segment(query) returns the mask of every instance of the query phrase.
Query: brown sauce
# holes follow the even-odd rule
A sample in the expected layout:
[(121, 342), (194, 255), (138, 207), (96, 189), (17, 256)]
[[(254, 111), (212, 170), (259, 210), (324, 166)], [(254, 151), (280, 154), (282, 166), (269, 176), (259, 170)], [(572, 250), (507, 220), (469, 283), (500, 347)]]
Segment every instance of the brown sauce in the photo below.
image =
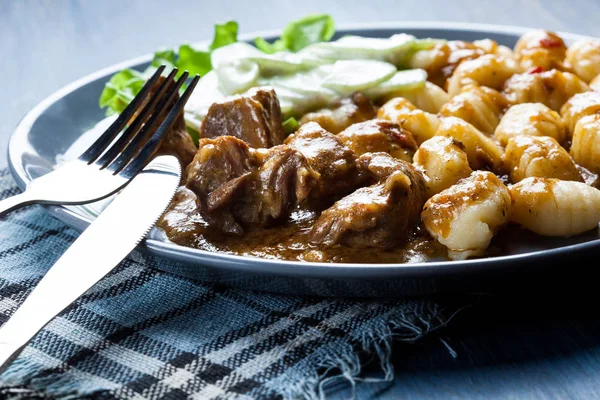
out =
[(223, 235), (210, 228), (203, 220), (196, 208), (194, 196), (190, 191), (182, 187), (178, 190), (172, 203), (158, 225), (172, 242), (184, 246), (214, 252), (271, 259), (298, 261), (341, 263), (399, 263), (422, 262), (437, 259), (445, 259), (446, 251), (444, 247), (428, 235), (424, 229), (417, 227), (411, 234), (406, 242), (392, 249), (366, 248), (355, 248), (339, 245), (324, 249), (308, 243), (307, 236), (308, 232), (318, 216), (315, 212), (303, 209), (296, 209), (287, 221), (277, 226), (268, 228), (256, 228), (249, 230), (241, 237)]
[[(189, 190), (181, 187), (177, 192), (171, 205), (158, 224), (169, 240), (180, 245), (212, 252), (271, 259), (312, 262), (349, 263), (409, 263), (439, 260), (447, 260), (446, 248), (430, 237), (424, 229), (417, 227), (411, 234), (405, 243), (393, 249), (385, 250), (374, 248), (353, 248), (346, 246), (340, 246), (324, 249), (308, 244), (306, 239), (307, 233), (317, 217), (316, 213), (305, 210), (296, 210), (286, 222), (275, 227), (250, 230), (240, 237), (228, 236), (219, 234), (205, 223), (197, 211), (194, 196)], [(515, 226), (508, 226), (496, 234), (483, 257), (490, 257), (544, 250), (600, 239), (600, 232), (596, 229), (581, 235), (568, 238), (543, 237)]]

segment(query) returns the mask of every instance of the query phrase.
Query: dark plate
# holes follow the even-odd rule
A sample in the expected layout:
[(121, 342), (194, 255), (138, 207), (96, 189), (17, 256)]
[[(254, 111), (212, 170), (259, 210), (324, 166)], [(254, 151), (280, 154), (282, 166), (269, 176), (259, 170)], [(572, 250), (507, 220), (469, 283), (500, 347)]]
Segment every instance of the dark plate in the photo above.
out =
[[(218, 282), (245, 288), (277, 292), (316, 295), (357, 297), (408, 296), (451, 291), (478, 291), (513, 288), (524, 282), (547, 282), (547, 277), (556, 276), (557, 268), (570, 263), (570, 272), (580, 264), (572, 261), (586, 257), (600, 255), (600, 237), (597, 231), (568, 239), (552, 239), (539, 237), (517, 229), (512, 229), (501, 234), (492, 244), (503, 248), (503, 256), (463, 261), (404, 264), (341, 264), (305, 263), (235, 256), (192, 249), (164, 242), (155, 231), (139, 246), (147, 252), (159, 257), (155, 266), (166, 271), (200, 280)], [(150, 60), (150, 55), (116, 65), (87, 76), (58, 91), (40, 103), (24, 117), (11, 136), (8, 152), (9, 165), (16, 181), (22, 188), (33, 179), (55, 168), (65, 153), (79, 139), (81, 143), (93, 140), (93, 134), (81, 137), (105, 117), (98, 106), (98, 98), (108, 78), (115, 72), (126, 67), (144, 68)], [(471, 40), (489, 38), (511, 47), (526, 29), (502, 26), (440, 23), (421, 23), (371, 24), (339, 30), (337, 35), (352, 34), (373, 37), (388, 37), (394, 33), (405, 32), (420, 37)], [(46, 207), (49, 213), (77, 230), (83, 230), (97, 214), (101, 204), (78, 207)], [(249, 34), (245, 39), (277, 36), (277, 32)], [(583, 37), (578, 35), (559, 33), (568, 43)]]

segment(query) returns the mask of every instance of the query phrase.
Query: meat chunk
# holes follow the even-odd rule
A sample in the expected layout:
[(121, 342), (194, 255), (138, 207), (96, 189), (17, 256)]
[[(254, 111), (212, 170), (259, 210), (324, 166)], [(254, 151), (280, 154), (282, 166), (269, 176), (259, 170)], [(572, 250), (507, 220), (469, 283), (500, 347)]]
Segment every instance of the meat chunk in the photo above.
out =
[(187, 187), (196, 194), (199, 211), (209, 225), (231, 235), (241, 235), (248, 226), (266, 226), (288, 215), (291, 210), (306, 198), (320, 175), (310, 168), (306, 159), (302, 154), (286, 145), (276, 146), (272, 148), (255, 150), (239, 139), (229, 136), (224, 136), (213, 139), (200, 139), (198, 152), (187, 171)]
[(253, 148), (269, 148), (282, 143), (285, 136), (283, 128), (281, 111), (278, 99), (273, 90), (268, 91), (261, 89), (257, 89), (247, 95), (236, 97), (228, 101), (213, 104), (210, 108), (200, 127), (200, 138), (213, 138), (226, 135), (236, 137), (244, 141)]
[(384, 152), (389, 154), (396, 158), (411, 162), (414, 154), (418, 146), (411, 133), (395, 123), (381, 119), (375, 119), (368, 121), (354, 124), (337, 135), (342, 142), (358, 156), (371, 152)]
[[(163, 137), (162, 142), (157, 151), (157, 155), (172, 155), (178, 158), (183, 169), (185, 169), (195, 156), (197, 149), (191, 136), (187, 131), (187, 130), (183, 112), (179, 115), (178, 115), (171, 128)], [(151, 94), (145, 101), (146, 105), (155, 93), (163, 83), (166, 78), (161, 76), (153, 86), (151, 89)], [(173, 102), (175, 102), (180, 98), (177, 95)], [(134, 118), (132, 118), (131, 123)]]
[(204, 235), (209, 235), (212, 231), (206, 222), (198, 212), (197, 203), (197, 196), (190, 190), (184, 186), (180, 186), (175, 193), (171, 203), (157, 224), (165, 233), (169, 239), (179, 244), (192, 245), (199, 234)]
[(186, 168), (193, 160), (197, 150), (192, 138), (187, 130), (183, 114), (182, 112), (174, 121), (173, 125), (169, 131), (165, 136), (158, 151), (158, 154), (172, 155), (178, 158), (181, 164), (182, 168)]
[(257, 170), (253, 176), (250, 192), (239, 201), (242, 205), (233, 210), (236, 218), (247, 225), (256, 225), (265, 226), (288, 215), (292, 208), (298, 205), (307, 198), (311, 190), (318, 181), (319, 174), (310, 167), (305, 157), (299, 152), (286, 145), (280, 145), (267, 150), (260, 149), (256, 153)]
[(345, 129), (352, 124), (369, 120), (375, 117), (377, 111), (373, 103), (365, 96), (361, 93), (357, 92), (347, 99), (342, 100), (338, 107), (331, 109), (326, 108), (304, 115), (299, 122), (302, 125), (311, 122), (317, 122), (326, 130), (333, 133), (338, 133)]
[(344, 145), (340, 138), (324, 129), (318, 123), (312, 122), (304, 125), (294, 134), (290, 135), (285, 141), (285, 143), (305, 156), (311, 168), (320, 174), (319, 181), (311, 192), (311, 198), (319, 200), (332, 196), (343, 196), (355, 188), (359, 182), (359, 176), (356, 167), (356, 157), (353, 151)]
[(385, 153), (367, 153), (359, 158), (358, 162), (362, 170), (368, 171), (379, 182), (371, 186), (361, 188), (340, 200), (323, 212), (309, 233), (309, 240), (314, 244), (329, 247), (340, 244), (356, 247), (390, 248), (405, 240), (412, 229), (419, 221), (421, 210), (425, 201), (425, 184), (423, 176), (409, 163), (396, 159)]
[(235, 219), (229, 208), (224, 206), (234, 201), (238, 194), (243, 196), (254, 169), (253, 154), (247, 144), (236, 138), (229, 136), (224, 136), (214, 139), (200, 139), (199, 148), (194, 159), (187, 169), (187, 187), (196, 194), (199, 210), (209, 225), (216, 227), (225, 233), (239, 235), (243, 234), (243, 229)]

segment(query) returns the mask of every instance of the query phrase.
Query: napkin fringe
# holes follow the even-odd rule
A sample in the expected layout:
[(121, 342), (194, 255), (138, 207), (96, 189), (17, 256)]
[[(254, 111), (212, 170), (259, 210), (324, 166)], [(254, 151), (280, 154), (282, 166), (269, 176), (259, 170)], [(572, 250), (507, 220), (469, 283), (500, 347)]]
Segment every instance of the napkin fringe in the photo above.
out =
[[(356, 398), (356, 386), (358, 382), (391, 382), (394, 378), (394, 368), (392, 362), (392, 344), (394, 340), (407, 343), (411, 343), (447, 325), (454, 316), (465, 307), (463, 307), (445, 318), (436, 313), (434, 321), (426, 321), (419, 318), (419, 322), (423, 322), (422, 326), (415, 324), (415, 315), (407, 316), (405, 312), (401, 309), (396, 310), (373, 321), (373, 325), (353, 344), (349, 343), (325, 356), (320, 363), (316, 364), (315, 372), (311, 376), (298, 377), (297, 381), (281, 387), (278, 391), (284, 399), (293, 399), (302, 398), (310, 400), (322, 400), (326, 398), (327, 389), (344, 379), (352, 388), (352, 398)], [(362, 368), (364, 364), (364, 354), (375, 357), (383, 377), (362, 377)], [(455, 351), (444, 341), (445, 346), (452, 357), (456, 356)]]

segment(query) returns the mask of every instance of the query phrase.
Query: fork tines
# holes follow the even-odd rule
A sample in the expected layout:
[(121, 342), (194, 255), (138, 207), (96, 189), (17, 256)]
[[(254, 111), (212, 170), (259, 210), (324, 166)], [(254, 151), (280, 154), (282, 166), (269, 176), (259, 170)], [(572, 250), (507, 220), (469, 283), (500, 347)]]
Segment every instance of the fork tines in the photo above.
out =
[[(160, 77), (165, 68), (164, 65), (159, 67), (137, 95), (113, 123), (79, 159), (89, 164), (93, 163), (114, 173), (131, 177), (141, 170), (158, 148), (167, 132), (183, 109), (200, 77), (196, 74), (181, 97), (177, 99), (178, 92), (188, 77), (187, 70), (175, 81), (178, 70), (174, 68), (166, 78)], [(113, 141), (126, 126), (128, 126), (118, 139)]]

